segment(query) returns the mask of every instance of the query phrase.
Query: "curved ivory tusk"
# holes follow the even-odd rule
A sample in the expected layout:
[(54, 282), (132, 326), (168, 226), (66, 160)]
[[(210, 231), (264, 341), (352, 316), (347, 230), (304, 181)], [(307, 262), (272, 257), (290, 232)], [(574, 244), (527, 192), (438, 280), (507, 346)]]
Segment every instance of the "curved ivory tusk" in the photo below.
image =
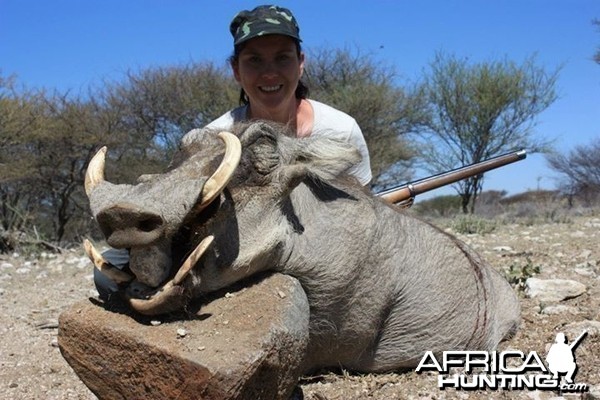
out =
[(132, 281), (133, 277), (125, 272), (124, 272), (107, 262), (97, 249), (93, 245), (88, 239), (85, 239), (83, 243), (84, 249), (86, 253), (94, 265), (99, 270), (109, 278), (118, 284), (126, 283)]
[(86, 193), (88, 197), (93, 189), (100, 183), (104, 181), (105, 157), (107, 151), (107, 147), (103, 146), (94, 156), (90, 162), (86, 171), (85, 181), (84, 185)]
[(177, 307), (185, 305), (184, 288), (180, 284), (208, 248), (215, 238), (211, 235), (201, 241), (200, 243), (188, 257), (174, 278), (160, 288), (148, 299), (128, 298), (129, 303), (132, 308), (138, 312), (145, 315), (155, 315), (172, 311)]
[(226, 148), (224, 156), (220, 165), (210, 178), (208, 179), (203, 188), (201, 196), (202, 203), (198, 206), (200, 211), (207, 206), (222, 192), (234, 173), (241, 159), (241, 144), (238, 138), (230, 132), (223, 131), (217, 135), (224, 141)]
[(200, 242), (200, 243), (188, 257), (183, 264), (175, 276), (172, 281), (174, 285), (179, 285), (198, 261), (199, 259), (214, 240), (214, 235), (209, 235)]

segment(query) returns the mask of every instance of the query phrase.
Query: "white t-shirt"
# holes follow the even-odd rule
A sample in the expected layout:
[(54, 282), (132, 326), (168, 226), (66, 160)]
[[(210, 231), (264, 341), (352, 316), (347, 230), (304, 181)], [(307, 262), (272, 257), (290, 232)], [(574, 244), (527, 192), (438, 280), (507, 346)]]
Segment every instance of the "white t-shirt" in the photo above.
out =
[[(367, 146), (362, 132), (355, 119), (343, 112), (325, 104), (309, 99), (314, 112), (314, 118), (313, 129), (311, 133), (312, 136), (323, 135), (329, 137), (340, 139), (349, 143), (359, 150), (362, 157), (361, 161), (350, 169), (349, 173), (356, 177), (362, 185), (366, 185), (371, 181), (372, 177), (369, 154)], [(241, 106), (229, 111), (220, 117), (208, 124), (205, 128), (218, 129), (229, 129), (234, 123), (246, 120), (247, 110), (247, 106)], [(184, 144), (193, 141), (201, 133), (201, 129), (194, 129), (186, 134), (182, 140)]]

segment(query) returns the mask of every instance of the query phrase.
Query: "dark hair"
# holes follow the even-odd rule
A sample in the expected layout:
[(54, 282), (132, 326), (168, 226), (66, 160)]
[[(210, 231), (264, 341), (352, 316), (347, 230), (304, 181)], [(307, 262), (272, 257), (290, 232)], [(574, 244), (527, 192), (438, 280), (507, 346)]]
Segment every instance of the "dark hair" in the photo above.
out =
[[(295, 91), (295, 95), (296, 99), (306, 99), (309, 95), (309, 88), (300, 79)], [(238, 45), (235, 45), (233, 54), (228, 58), (228, 62), (233, 66), (233, 64), (238, 63), (240, 54), (244, 47), (246, 43), (245, 42)], [(250, 100), (242, 87), (240, 90), (239, 105), (248, 105)], [(298, 57), (300, 57), (302, 52), (300, 42), (294, 38)]]

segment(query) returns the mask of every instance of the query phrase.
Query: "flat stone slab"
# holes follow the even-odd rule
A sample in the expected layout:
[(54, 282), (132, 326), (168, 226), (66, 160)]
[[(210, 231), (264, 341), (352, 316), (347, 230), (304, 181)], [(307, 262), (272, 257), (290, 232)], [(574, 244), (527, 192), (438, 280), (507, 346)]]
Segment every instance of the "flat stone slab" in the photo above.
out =
[(200, 307), (198, 311), (176, 316), (171, 315), (164, 319), (138, 316), (121, 306), (109, 310), (103, 304), (90, 300), (77, 303), (61, 314), (59, 320), (58, 343), (63, 356), (85, 384), (101, 399), (289, 399), (300, 375), (308, 338), (309, 307), (306, 296), (298, 281), (286, 275), (275, 274), (237, 290), (225, 293)]
[(525, 292), (528, 297), (532, 298), (536, 298), (543, 302), (559, 302), (568, 299), (578, 297), (586, 292), (586, 286), (579, 282), (573, 280), (559, 279), (548, 279), (530, 278), (526, 280), (526, 285)]

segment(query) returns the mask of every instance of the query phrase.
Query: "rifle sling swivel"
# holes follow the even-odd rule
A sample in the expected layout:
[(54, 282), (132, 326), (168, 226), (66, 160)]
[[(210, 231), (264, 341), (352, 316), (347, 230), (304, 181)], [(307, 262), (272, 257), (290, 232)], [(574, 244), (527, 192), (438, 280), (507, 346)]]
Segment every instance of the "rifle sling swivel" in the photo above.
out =
[(413, 184), (409, 183), (408, 185), (407, 183), (407, 188), (409, 192), (409, 199), (415, 200), (414, 199), (416, 196), (416, 192), (415, 192)]
[(408, 190), (409, 194), (408, 198), (397, 203), (396, 205), (403, 208), (410, 208), (414, 203), (415, 198), (417, 194), (415, 191), (413, 184), (409, 183), (406, 186)]

